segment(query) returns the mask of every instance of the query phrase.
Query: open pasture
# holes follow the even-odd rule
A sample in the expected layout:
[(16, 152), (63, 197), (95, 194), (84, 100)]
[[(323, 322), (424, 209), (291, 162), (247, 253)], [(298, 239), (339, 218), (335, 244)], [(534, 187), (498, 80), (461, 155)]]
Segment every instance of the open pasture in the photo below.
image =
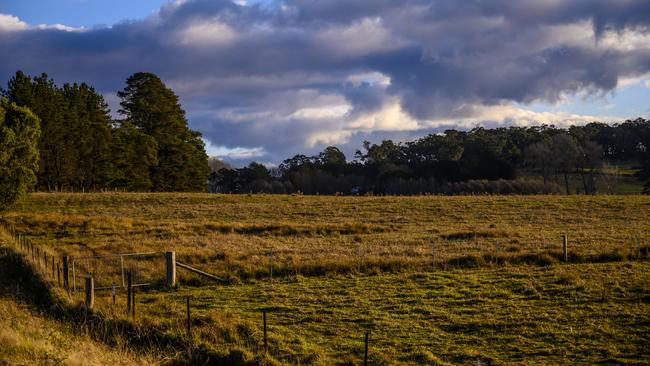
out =
[(60, 255), (83, 256), (121, 253), (175, 250), (181, 261), (218, 275), (234, 279), (263, 278), (269, 275), (269, 254), (273, 253), (274, 271), (277, 275), (296, 275), (313, 276), (335, 273), (363, 272), (368, 273), (431, 269), (434, 260), (444, 267), (478, 266), (496, 261), (556, 263), (561, 257), (563, 235), (568, 233), (570, 254), (573, 261), (599, 261), (636, 256), (639, 248), (650, 235), (650, 197), (632, 196), (435, 197), (345, 197), (265, 195), (143, 194), (35, 194), (4, 217), (37, 244), (47, 246)]
[[(646, 238), (650, 237), (650, 197), (633, 196), (445, 197), (391, 197), (243, 196), (189, 194), (34, 194), (2, 217), (50, 254), (80, 256), (175, 250), (179, 260), (226, 279), (226, 284), (216, 284), (179, 269), (180, 285), (175, 290), (158, 287), (138, 289), (136, 324), (168, 334), (185, 336), (185, 302), (189, 295), (192, 308), (192, 341), (214, 350), (236, 350), (246, 359), (269, 363), (332, 365), (358, 364), (363, 360), (363, 333), (370, 332), (370, 364), (476, 364), (477, 355), (493, 364), (558, 364), (575, 363), (650, 364), (646, 345), (650, 332), (650, 273)], [(124, 320), (125, 297), (120, 290), (114, 305), (109, 291), (97, 291), (96, 312)], [(269, 356), (262, 357), (262, 310), (267, 311), (269, 327)], [(569, 237), (569, 263), (563, 263), (562, 243), (565, 232)], [(82, 294), (72, 294), (72, 301), (82, 301)]]

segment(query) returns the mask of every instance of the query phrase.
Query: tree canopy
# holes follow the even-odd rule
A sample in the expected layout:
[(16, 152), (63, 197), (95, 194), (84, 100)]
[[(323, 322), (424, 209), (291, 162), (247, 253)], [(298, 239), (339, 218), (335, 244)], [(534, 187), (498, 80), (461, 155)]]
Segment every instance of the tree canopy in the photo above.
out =
[(127, 79), (126, 87), (117, 94), (121, 99), (121, 112), (125, 117), (125, 121), (155, 140), (157, 148), (157, 164), (151, 166), (151, 188), (156, 191), (204, 191), (207, 186), (207, 178), (210, 172), (208, 160), (200, 133), (189, 129), (187, 120), (178, 98), (156, 75), (149, 73), (135, 73)]
[(209, 170), (208, 164), (200, 134), (189, 129), (177, 96), (155, 75), (147, 73), (138, 73), (128, 78), (125, 89), (119, 93), (122, 100), (122, 112), (126, 118), (122, 120), (112, 120), (106, 101), (94, 88), (86, 84), (67, 83), (60, 87), (44, 73), (34, 78), (18, 71), (8, 84), (6, 95), (10, 102), (30, 108), (41, 120), (42, 137), (38, 140), (39, 166), (37, 173), (37, 188), (45, 190), (93, 190), (117, 188), (132, 191), (206, 191)]
[(37, 145), (40, 134), (40, 123), (38, 118), (28, 109), (9, 102), (0, 96), (0, 209), (9, 205), (34, 188), (36, 183), (36, 173), (38, 169), (38, 152)]

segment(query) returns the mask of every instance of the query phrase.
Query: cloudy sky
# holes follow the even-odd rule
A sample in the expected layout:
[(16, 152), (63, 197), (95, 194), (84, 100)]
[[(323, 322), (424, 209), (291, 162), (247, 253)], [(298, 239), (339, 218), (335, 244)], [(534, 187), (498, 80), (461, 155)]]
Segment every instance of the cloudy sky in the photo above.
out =
[(239, 165), (251, 160), (274, 164), (297, 153), (316, 153), (328, 145), (339, 145), (350, 157), (364, 139), (377, 142), (383, 139), (407, 140), (449, 128), (542, 124), (568, 125), (596, 121), (613, 122), (628, 118), (650, 117), (650, 0), (305, 0), (109, 0), (0, 0), (0, 81), (3, 85), (19, 69), (31, 74), (47, 73), (59, 83), (88, 81), (104, 95), (114, 111), (118, 109), (117, 91), (123, 88), (125, 79), (134, 72), (149, 71), (158, 74), (180, 97), (192, 128), (203, 132), (210, 155), (219, 155)]

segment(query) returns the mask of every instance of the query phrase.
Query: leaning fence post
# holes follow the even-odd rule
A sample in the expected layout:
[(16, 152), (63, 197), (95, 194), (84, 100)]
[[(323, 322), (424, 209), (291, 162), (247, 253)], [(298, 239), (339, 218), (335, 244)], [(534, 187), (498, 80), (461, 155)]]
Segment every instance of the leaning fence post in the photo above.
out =
[(67, 256), (63, 256), (63, 281), (65, 290), (69, 293), (70, 292), (69, 285), (69, 257)]
[(568, 235), (566, 234), (564, 234), (563, 241), (563, 256), (565, 264), (567, 261), (568, 263)]
[(175, 286), (176, 282), (176, 268), (175, 251), (165, 252), (166, 264), (166, 281), (167, 285), (171, 287)]

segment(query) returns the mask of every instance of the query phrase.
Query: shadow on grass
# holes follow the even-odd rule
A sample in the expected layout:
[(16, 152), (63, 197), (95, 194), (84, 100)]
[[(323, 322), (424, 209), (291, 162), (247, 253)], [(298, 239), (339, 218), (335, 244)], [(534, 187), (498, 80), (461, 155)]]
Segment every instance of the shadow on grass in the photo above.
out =
[[(0, 296), (22, 302), (34, 307), (40, 312), (68, 326), (76, 332), (85, 333), (93, 340), (105, 343), (110, 346), (125, 345), (135, 353), (150, 354), (168, 359), (167, 365), (263, 365), (275, 363), (272, 359), (266, 356), (254, 357), (250, 351), (236, 348), (220, 350), (205, 344), (200, 344), (181, 335), (165, 332), (154, 327), (138, 325), (125, 319), (111, 319), (99, 313), (92, 313), (86, 318), (84, 314), (84, 307), (80, 304), (73, 304), (60, 297), (57, 293), (26, 260), (23, 256), (6, 247), (0, 247)], [(170, 360), (170, 355), (175, 356)]]

